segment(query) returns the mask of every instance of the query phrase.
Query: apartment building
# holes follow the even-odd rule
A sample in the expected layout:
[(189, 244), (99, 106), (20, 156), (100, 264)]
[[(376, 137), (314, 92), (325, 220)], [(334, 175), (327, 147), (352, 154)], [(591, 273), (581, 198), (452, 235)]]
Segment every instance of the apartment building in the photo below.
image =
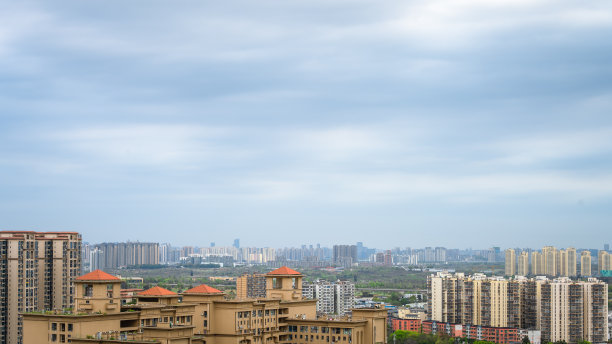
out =
[(23, 335), (21, 312), (28, 312), (48, 310), (64, 309), (72, 307), (74, 294), (73, 279), (81, 274), (81, 235), (74, 232), (0, 231), (0, 344), (21, 344)]
[(141, 265), (158, 265), (160, 256), (159, 251), (159, 243), (129, 242), (124, 243), (103, 243), (95, 245), (95, 246), (101, 253), (99, 265), (100, 268), (113, 269)]
[(505, 275), (508, 276), (512, 276), (516, 275), (516, 265), (517, 267), (516, 253), (514, 249), (507, 249), (505, 252)]
[(302, 274), (285, 266), (266, 274), (266, 299), (228, 299), (223, 292), (205, 285), (198, 286), (179, 294), (160, 287), (154, 287), (138, 293), (136, 304), (118, 307), (118, 294), (121, 282), (118, 278), (100, 271), (95, 271), (76, 279), (76, 304), (73, 312), (60, 312), (56, 314), (24, 313), (24, 344), (51, 344), (69, 342), (78, 344), (93, 343), (108, 344), (126, 342), (141, 344), (149, 343), (168, 344), (322, 344), (332, 343), (345, 344), (386, 344), (387, 332), (387, 313), (384, 308), (354, 309), (351, 316), (335, 320), (316, 317), (316, 300), (307, 300), (302, 297)]
[(592, 265), (591, 259), (591, 255), (590, 251), (582, 251), (581, 254), (581, 265), (580, 263), (581, 271), (581, 276), (585, 277), (592, 276), (591, 271), (591, 263)]
[(529, 279), (523, 277), (507, 280), (500, 277), (487, 277), (481, 274), (466, 277), (462, 274), (439, 273), (428, 277), (428, 319), (443, 323), (485, 326), (500, 328), (504, 327), (540, 330), (543, 341), (553, 341), (564, 340), (568, 342), (577, 342), (584, 339), (594, 342), (602, 342), (608, 339), (607, 316), (607, 284), (595, 279), (584, 281), (573, 281), (566, 277), (550, 280), (545, 277)]
[(265, 274), (246, 274), (237, 278), (236, 283), (237, 292), (236, 293), (238, 299), (257, 298), (266, 298), (266, 278)]
[(611, 254), (604, 250), (600, 250), (599, 252), (598, 250), (598, 270), (601, 276), (601, 271), (608, 270), (612, 270), (612, 254)]
[[(526, 276), (530, 275), (535, 276), (564, 277), (573, 277), (577, 276), (577, 262), (576, 249), (572, 247), (559, 250), (552, 246), (544, 246), (540, 252), (535, 251), (531, 252), (531, 265), (529, 262), (529, 255), (525, 250), (519, 254), (512, 249), (506, 250), (505, 273), (506, 276), (512, 276), (517, 274), (521, 276)], [(516, 270), (515, 274), (510, 273)]]
[(517, 259), (518, 261), (517, 274), (520, 276), (528, 276), (529, 274), (529, 255), (527, 252), (523, 251), (524, 252), (521, 252)]
[(320, 280), (317, 280), (311, 283), (304, 283), (303, 290), (303, 296), (307, 299), (316, 299), (317, 301), (316, 307), (319, 314), (334, 314), (343, 315), (349, 312), (355, 305), (355, 287), (353, 283), (346, 281), (340, 281), (332, 282)]
[(346, 266), (350, 266), (353, 264), (357, 263), (357, 245), (333, 245), (333, 263), (339, 265)]

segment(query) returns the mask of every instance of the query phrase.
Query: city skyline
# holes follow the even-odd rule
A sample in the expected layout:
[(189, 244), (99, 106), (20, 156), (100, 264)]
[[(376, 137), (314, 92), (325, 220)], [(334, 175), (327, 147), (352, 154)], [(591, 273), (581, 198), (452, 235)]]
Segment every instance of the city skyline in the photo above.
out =
[(352, 236), (372, 247), (386, 247), (389, 241), (407, 241), (405, 246), (514, 247), (568, 246), (598, 248), (611, 240), (612, 218), (612, 74), (612, 5), (609, 1), (573, 2), (449, 0), (333, 3), (315, 0), (304, 2), (236, 1), (231, 3), (101, 2), (37, 2), (3, 4), (0, 20), (0, 160), (0, 230), (77, 231), (90, 242), (145, 240), (183, 245), (241, 239), (241, 246), (293, 247), (311, 236), (322, 244), (344, 243)]

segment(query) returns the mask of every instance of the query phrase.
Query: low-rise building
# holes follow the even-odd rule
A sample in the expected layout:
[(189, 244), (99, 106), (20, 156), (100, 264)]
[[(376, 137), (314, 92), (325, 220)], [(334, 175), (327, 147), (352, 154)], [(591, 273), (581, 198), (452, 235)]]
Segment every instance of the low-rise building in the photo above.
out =
[(315, 301), (302, 298), (302, 274), (284, 266), (266, 274), (266, 298), (227, 299), (225, 293), (206, 285), (201, 285), (178, 294), (160, 287), (154, 287), (137, 294), (135, 304), (121, 306), (120, 279), (98, 270), (77, 278), (74, 283), (76, 288), (75, 306), (72, 312), (47, 314), (43, 313), (24, 313), (24, 344), (87, 343), (120, 343), (124, 341), (134, 343), (181, 344), (290, 344), (294, 343), (325, 344), (330, 343), (353, 344), (367, 344), (386, 343), (386, 309), (365, 309), (353, 310), (352, 316), (337, 320), (317, 318)]

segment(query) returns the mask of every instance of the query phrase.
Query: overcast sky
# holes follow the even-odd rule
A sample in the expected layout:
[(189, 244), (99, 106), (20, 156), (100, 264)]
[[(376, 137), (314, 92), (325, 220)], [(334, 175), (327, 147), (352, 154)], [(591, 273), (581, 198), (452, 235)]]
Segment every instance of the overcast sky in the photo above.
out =
[(178, 245), (228, 245), (239, 237), (243, 246), (287, 246), (363, 242), (366, 246), (383, 248), (436, 246), (481, 248), (555, 245), (600, 248), (612, 239), (612, 1), (462, 0), (384, 1), (73, 1), (9, 2), (0, 3), (0, 230), (79, 230), (89, 242), (134, 240), (169, 242)]

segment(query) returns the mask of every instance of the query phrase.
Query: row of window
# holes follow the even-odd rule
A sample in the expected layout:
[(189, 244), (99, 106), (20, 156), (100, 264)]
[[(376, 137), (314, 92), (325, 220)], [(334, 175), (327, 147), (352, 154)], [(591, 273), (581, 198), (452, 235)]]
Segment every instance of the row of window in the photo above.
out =
[[(336, 328), (313, 326), (299, 326), (299, 332), (306, 332), (315, 333), (319, 333), (319, 328), (321, 333), (326, 333), (339, 334), (352, 335), (352, 328)], [(292, 325), (287, 327), (289, 332), (298, 332), (298, 326)]]
[(58, 325), (58, 323), (53, 322), (52, 324), (51, 322), (51, 331), (58, 331), (58, 328), (60, 332), (64, 332), (67, 330), (68, 332), (72, 332), (73, 330), (73, 324), (71, 323), (65, 324), (67, 323), (59, 323), (59, 326)]

